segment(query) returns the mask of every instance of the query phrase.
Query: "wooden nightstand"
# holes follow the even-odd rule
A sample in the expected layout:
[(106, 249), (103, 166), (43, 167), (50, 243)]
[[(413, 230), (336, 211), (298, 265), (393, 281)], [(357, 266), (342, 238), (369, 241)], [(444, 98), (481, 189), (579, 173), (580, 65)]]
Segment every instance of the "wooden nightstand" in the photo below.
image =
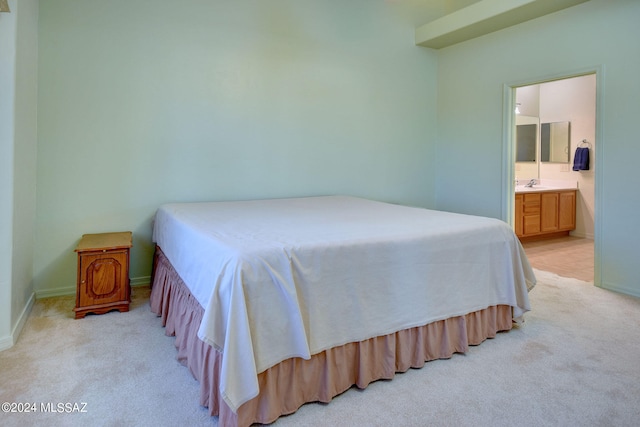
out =
[(75, 314), (76, 319), (83, 318), (88, 313), (101, 314), (114, 310), (125, 312), (129, 310), (130, 298), (129, 267), (130, 248), (132, 247), (132, 232), (116, 232), (114, 233), (88, 234), (83, 235), (75, 250), (78, 254), (77, 288)]

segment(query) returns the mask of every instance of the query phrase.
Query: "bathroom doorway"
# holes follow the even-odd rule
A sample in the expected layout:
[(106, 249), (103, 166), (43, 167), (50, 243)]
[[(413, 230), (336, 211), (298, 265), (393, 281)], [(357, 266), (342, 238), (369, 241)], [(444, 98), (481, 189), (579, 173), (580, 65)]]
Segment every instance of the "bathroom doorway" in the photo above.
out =
[[(596, 71), (576, 76), (561, 78), (512, 87), (514, 108), (511, 109), (514, 127), (511, 140), (512, 164), (515, 191), (510, 192), (509, 197), (516, 198), (512, 195), (524, 184), (533, 182), (541, 188), (576, 188), (575, 213), (575, 227), (568, 236), (530, 236), (521, 238), (523, 245), (533, 267), (561, 275), (595, 283), (596, 260), (596, 142), (597, 105), (596, 86)], [(590, 158), (586, 165), (575, 164), (577, 148), (586, 148)], [(523, 136), (534, 126), (536, 138), (522, 138), (518, 147), (518, 129)], [(533, 144), (533, 147), (522, 147), (526, 144)], [(552, 130), (562, 128), (561, 132)]]

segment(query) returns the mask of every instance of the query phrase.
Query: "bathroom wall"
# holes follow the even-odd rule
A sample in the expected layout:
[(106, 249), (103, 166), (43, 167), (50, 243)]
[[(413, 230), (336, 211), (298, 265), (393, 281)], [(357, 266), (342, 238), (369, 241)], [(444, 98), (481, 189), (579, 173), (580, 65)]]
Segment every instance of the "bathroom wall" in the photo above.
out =
[[(596, 78), (595, 74), (540, 84), (540, 123), (568, 121), (571, 123), (570, 136), (570, 165), (554, 163), (540, 163), (540, 178), (577, 181), (579, 190), (576, 205), (576, 230), (571, 234), (580, 237), (594, 238), (595, 194), (595, 147), (597, 142), (595, 138), (596, 132)], [(590, 169), (586, 171), (573, 171), (572, 167), (575, 150), (586, 139), (590, 148)]]

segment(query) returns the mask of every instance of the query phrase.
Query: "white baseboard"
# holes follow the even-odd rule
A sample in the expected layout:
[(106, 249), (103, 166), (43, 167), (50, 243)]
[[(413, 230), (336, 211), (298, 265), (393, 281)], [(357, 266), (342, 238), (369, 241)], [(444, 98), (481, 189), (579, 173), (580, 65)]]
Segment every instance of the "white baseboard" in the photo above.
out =
[(4, 337), (0, 338), (0, 351), (3, 351), (8, 349), (12, 347), (14, 343), (13, 341), (13, 337), (9, 336)]
[(572, 231), (570, 234), (573, 237), (584, 238), (592, 240), (594, 240), (594, 234), (592, 233), (585, 233)]
[(629, 295), (640, 298), (640, 293), (637, 289), (624, 286), (617, 285), (609, 283), (602, 283), (600, 286), (601, 288), (620, 293), (622, 294)]
[[(75, 295), (76, 293), (76, 287), (75, 286), (71, 287), (63, 287), (50, 289), (38, 290), (36, 292), (36, 299), (62, 296)], [(139, 276), (141, 277), (130, 278), (130, 286), (134, 287), (143, 286), (147, 286), (150, 284), (151, 278), (150, 276)]]
[(75, 295), (76, 291), (76, 286), (72, 287), (65, 287), (49, 289), (41, 290), (36, 290), (36, 299), (40, 299), (45, 298), (62, 296)]
[(32, 293), (27, 303), (20, 314), (19, 318), (14, 327), (10, 336), (6, 337), (0, 338), (0, 351), (2, 351), (11, 348), (17, 341), (20, 334), (33, 307), (36, 298), (36, 294)]
[(151, 276), (140, 276), (142, 277), (131, 278), (130, 281), (130, 286), (135, 287), (143, 286), (147, 286), (150, 285), (151, 281)]
[(27, 320), (35, 302), (35, 292), (32, 293), (28, 301), (20, 315), (17, 322), (12, 334), (14, 338), (14, 343), (17, 342), (18, 337), (20, 334)]

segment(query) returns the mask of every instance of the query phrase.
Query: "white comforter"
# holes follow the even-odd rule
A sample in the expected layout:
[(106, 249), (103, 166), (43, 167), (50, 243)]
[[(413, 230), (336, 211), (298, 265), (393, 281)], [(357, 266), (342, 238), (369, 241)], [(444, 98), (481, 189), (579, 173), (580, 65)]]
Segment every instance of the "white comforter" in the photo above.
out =
[(498, 304), (512, 305), (515, 318), (529, 310), (528, 290), (534, 286), (535, 278), (520, 243), (511, 229), (500, 220), (402, 206), (343, 196), (254, 201), (168, 204), (157, 210), (154, 226), (154, 238), (205, 311), (198, 337), (223, 352), (221, 392), (228, 405), (234, 410), (258, 394), (257, 374), (290, 357), (307, 358), (323, 350), (350, 342), (360, 341), (457, 315), (462, 315)]

